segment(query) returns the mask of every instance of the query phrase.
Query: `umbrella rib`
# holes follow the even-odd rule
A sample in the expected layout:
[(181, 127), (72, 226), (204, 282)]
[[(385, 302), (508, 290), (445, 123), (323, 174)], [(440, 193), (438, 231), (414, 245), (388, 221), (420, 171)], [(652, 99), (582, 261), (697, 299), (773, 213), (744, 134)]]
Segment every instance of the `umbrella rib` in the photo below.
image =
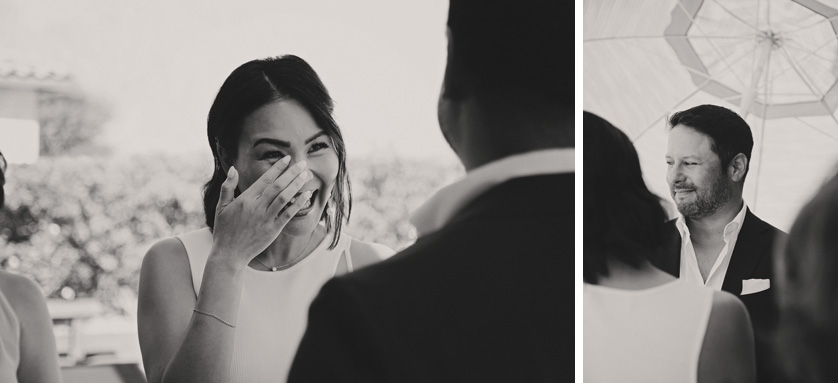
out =
[[(758, 200), (759, 184), (759, 180), (763, 163), (763, 153), (766, 131), (766, 119), (763, 115), (762, 122), (759, 153), (760, 163), (757, 169), (756, 179), (754, 193), (754, 209), (756, 209)], [(769, 101), (771, 83), (766, 82), (764, 92), (764, 98), (767, 106)], [(767, 67), (765, 73), (766, 81), (768, 80), (770, 70), (771, 58), (769, 54), (766, 64)], [(765, 113), (767, 116), (767, 109)]]
[[(828, 42), (818, 47), (813, 50), (805, 47), (796, 41), (792, 39), (787, 39), (785, 45), (789, 45), (791, 48), (799, 50), (804, 52), (807, 54), (801, 59), (806, 59), (810, 57), (816, 57), (826, 62), (830, 62), (831, 64), (832, 59), (820, 55), (816, 52), (819, 50), (832, 42), (833, 41), (828, 41)], [(792, 42), (793, 44), (787, 44)]]
[(790, 38), (785, 40), (798, 46), (797, 48), (807, 53), (806, 58), (813, 55), (831, 63), (832, 59), (831, 58), (827, 58), (819, 55), (816, 53), (828, 45), (833, 44), (836, 40), (828, 40), (813, 49), (808, 48), (803, 45), (796, 40)]
[(833, 16), (833, 17), (819, 19), (818, 21), (809, 25), (805, 26), (792, 30), (785, 32), (788, 34), (790, 34), (802, 31), (819, 25), (825, 22), (831, 22), (837, 20), (838, 20), (838, 17)]
[[(663, 35), (647, 36), (615, 36), (595, 38), (583, 39), (583, 43), (603, 42), (617, 40), (635, 40), (658, 39), (664, 39), (668, 37), (687, 37), (683, 35)], [(739, 36), (691, 36), (690, 39), (704, 39), (708, 40), (712, 39), (731, 40), (747, 40), (754, 37), (751, 35), (743, 35)]]
[[(829, 115), (833, 120), (837, 125), (838, 123), (838, 121), (832, 113), (829, 113)], [(828, 105), (824, 105), (827, 109), (828, 113), (829, 112), (829, 108)], [(822, 100), (821, 102), (823, 102)]]
[(659, 121), (664, 118), (667, 114), (664, 114), (657, 118), (648, 126), (638, 135), (635, 137), (631, 138), (631, 142), (635, 142), (644, 136), (650, 129), (656, 125), (657, 125), (658, 121)]
[[(818, 47), (813, 50), (800, 46), (798, 49), (805, 51), (808, 54), (802, 58), (801, 57), (801, 61), (806, 59), (812, 56), (818, 57), (830, 63), (833, 60), (822, 57), (816, 54), (816, 51), (819, 50), (829, 44), (832, 41), (827, 41), (827, 42)], [(792, 67), (788, 67), (775, 75), (770, 81), (773, 81), (780, 77), (792, 69)], [(796, 41), (789, 39), (788, 42), (792, 42), (799, 45)]]
[(768, 30), (771, 30), (771, 20), (770, 13), (771, 15), (770, 8), (771, 10), (770, 2), (767, 2), (765, 3), (766, 7), (766, 22)]
[[(661, 116), (656, 119), (648, 126), (635, 137), (632, 138), (631, 141), (634, 142), (639, 139), (647, 133), (650, 129), (656, 125), (658, 121), (665, 117), (669, 113), (667, 112)], [(695, 95), (697, 93), (706, 85), (711, 81), (708, 80), (703, 84), (695, 89), (694, 91), (677, 103), (676, 102), (675, 106), (679, 105)]]
[[(656, 51), (648, 49), (641, 45), (631, 44), (635, 47), (650, 54), (661, 58), (676, 65), (678, 65), (685, 69), (692, 74), (696, 75), (705, 79), (715, 80), (716, 78), (708, 73), (702, 72), (695, 69), (679, 61), (672, 59), (668, 56)], [(745, 52), (739, 57), (732, 61), (732, 63), (736, 63), (745, 58), (749, 56), (750, 52)]]
[(820, 98), (823, 98), (824, 95), (822, 94), (816, 89), (813, 86), (810, 82), (810, 79), (802, 71), (798, 69), (797, 63), (793, 60), (784, 46), (780, 46), (781, 50), (788, 61), (794, 70), (803, 81), (805, 85), (809, 88), (812, 93), (816, 95)]
[[(709, 80), (718, 80), (718, 78), (721, 73), (715, 75), (711, 75), (708, 73), (698, 71), (689, 66), (683, 64), (679, 62), (679, 64), (686, 68), (690, 72)], [(737, 63), (742, 60), (748, 57), (752, 54), (752, 50), (751, 52), (745, 52), (730, 62), (727, 68), (732, 74), (733, 72), (735, 78), (739, 79), (735, 73), (732, 69), (732, 65)], [(740, 97), (738, 95), (734, 97)]]
[[(721, 59), (721, 60), (727, 68), (733, 75), (733, 76), (740, 84), (743, 88), (747, 86), (743, 81), (737, 74), (733, 69), (729, 62), (726, 59), (726, 57), (720, 50), (712, 40), (708, 40), (708, 42), (713, 49), (718, 55)], [(696, 23), (693, 17), (693, 23), (698, 30), (703, 34), (704, 32), (700, 25)], [(680, 5), (683, 9), (683, 5), (679, 2), (679, 7)]]
[(763, 153), (766, 131), (765, 127), (766, 123), (766, 119), (762, 117), (762, 133), (760, 139), (760, 144), (759, 153), (760, 163), (758, 167), (757, 166), (757, 171), (755, 183), (754, 194), (753, 209), (756, 210), (758, 200), (759, 186), (759, 181), (762, 167), (763, 163)]
[[(712, 1), (727, 13), (734, 18), (738, 20), (744, 24), (755, 30), (753, 31), (759, 32), (759, 30), (757, 26), (752, 25), (732, 12), (716, 0)], [(683, 9), (683, 6), (679, 1), (679, 6), (680, 4)], [(692, 21), (695, 22), (695, 20)]]
[[(803, 120), (798, 117), (793, 117), (797, 120), (813, 129), (818, 132), (834, 140), (838, 141), (838, 137), (836, 137), (822, 130), (816, 126), (809, 123)], [(836, 125), (838, 125), (838, 120), (836, 120), (834, 116), (830, 113), (831, 118), (836, 122)]]
[[(725, 55), (724, 55), (716, 44), (714, 44), (712, 40), (708, 40), (708, 42), (713, 49), (719, 56), (727, 69), (733, 74), (733, 78), (735, 78), (743, 88), (747, 86), (743, 80), (738, 76), (731, 65), (727, 60)], [(712, 1), (715, 3), (736, 19), (741, 21), (752, 28), (758, 32), (756, 28), (749, 24), (732, 13), (723, 6), (717, 2), (719, 1), (714, 0)], [(695, 17), (689, 16), (695, 26), (697, 30), (706, 36), (704, 33), (704, 29), (697, 23)], [(681, 7), (683, 11), (689, 15), (685, 8), (684, 10), (684, 5), (679, 2), (677, 6)], [(690, 39), (693, 37), (689, 37)]]
[(831, 111), (829, 105), (825, 104), (823, 99), (819, 102), (825, 107), (826, 111), (833, 120), (838, 126), (838, 121), (834, 115)]

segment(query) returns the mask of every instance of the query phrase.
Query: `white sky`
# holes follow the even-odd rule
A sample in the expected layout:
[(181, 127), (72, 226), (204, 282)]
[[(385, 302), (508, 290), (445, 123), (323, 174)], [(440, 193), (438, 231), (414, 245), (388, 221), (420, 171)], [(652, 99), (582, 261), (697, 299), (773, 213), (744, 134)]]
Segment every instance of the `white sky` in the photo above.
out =
[(208, 151), (204, 125), (211, 102), (224, 79), (235, 67), (251, 59), (290, 53), (306, 59), (321, 77), (336, 103), (336, 117), (344, 132), (350, 155), (394, 155), (416, 158), (456, 159), (439, 131), (436, 115), (436, 102), (444, 70), (446, 54), (445, 24), (448, 0), (397, 1), (389, 0), (332, 1), (322, 0), (268, 1), (84, 0), (3, 0), (0, 4), (0, 58), (12, 58), (68, 70), (86, 92), (113, 105), (113, 115), (102, 138), (118, 155), (159, 150), (172, 153)]

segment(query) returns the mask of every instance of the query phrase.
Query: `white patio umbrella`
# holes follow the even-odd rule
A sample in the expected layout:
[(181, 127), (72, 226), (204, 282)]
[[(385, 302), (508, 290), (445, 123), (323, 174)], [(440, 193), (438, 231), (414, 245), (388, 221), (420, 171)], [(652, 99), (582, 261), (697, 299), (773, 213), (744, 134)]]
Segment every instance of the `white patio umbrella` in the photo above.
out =
[(647, 185), (666, 200), (670, 200), (665, 178), (666, 119), (672, 113), (702, 104), (722, 105), (740, 113), (752, 128), (755, 144), (745, 190), (745, 201), (760, 217), (784, 230), (788, 229), (802, 206), (833, 170), (838, 160), (838, 31), (838, 1), (776, 0), (645, 0), (640, 2), (615, 0), (585, 0), (583, 32), (584, 50), (584, 109), (602, 116), (627, 133), (637, 146)]

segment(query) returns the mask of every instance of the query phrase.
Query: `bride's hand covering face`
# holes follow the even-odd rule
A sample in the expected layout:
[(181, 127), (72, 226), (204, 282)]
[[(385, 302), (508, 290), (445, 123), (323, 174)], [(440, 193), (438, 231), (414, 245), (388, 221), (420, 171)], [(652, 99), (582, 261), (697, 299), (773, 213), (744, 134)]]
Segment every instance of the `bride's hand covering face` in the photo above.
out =
[[(236, 259), (247, 263), (274, 241), (281, 232), (288, 235), (308, 237), (314, 231), (325, 211), (335, 185), (340, 164), (330, 137), (317, 125), (309, 112), (297, 101), (292, 99), (276, 101), (261, 107), (245, 119), (234, 157), (222, 153), (223, 162), (232, 163), (232, 171), (228, 170), (228, 178), (223, 184), (215, 221), (215, 246), (222, 248), (226, 246), (238, 247), (219, 252), (223, 254), (230, 252), (239, 255)], [(234, 190), (245, 190), (233, 201)]]

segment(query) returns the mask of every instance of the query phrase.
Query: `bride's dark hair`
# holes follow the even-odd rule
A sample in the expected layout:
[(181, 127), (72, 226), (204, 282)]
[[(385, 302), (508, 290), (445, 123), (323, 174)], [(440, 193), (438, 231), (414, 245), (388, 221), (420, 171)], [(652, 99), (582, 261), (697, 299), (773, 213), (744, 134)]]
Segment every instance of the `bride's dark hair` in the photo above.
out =
[(229, 164), (222, 164), (221, 150), (230, 158), (237, 156), (237, 147), (244, 119), (262, 106), (275, 101), (292, 99), (300, 103), (312, 116), (317, 125), (332, 139), (339, 162), (337, 180), (329, 203), (333, 205), (334, 217), (330, 213), (330, 209), (325, 209), (322, 217), (329, 232), (334, 233), (330, 249), (337, 245), (343, 224), (348, 221), (352, 206), (351, 187), (346, 168), (346, 151), (341, 132), (333, 117), (333, 102), (327, 90), (312, 67), (302, 59), (293, 55), (284, 56), (250, 61), (236, 68), (223, 83), (210, 109), (207, 122), (207, 137), (214, 159), (214, 170), (212, 178), (204, 187), (203, 201), (206, 223), (210, 229), (214, 229), (214, 219), (221, 186), (225, 179)]
[(637, 267), (646, 259), (657, 256), (662, 250), (667, 215), (660, 198), (650, 191), (644, 181), (638, 155), (630, 139), (620, 130), (604, 119), (584, 110), (583, 115), (584, 138), (583, 217), (584, 226), (583, 241), (583, 281), (596, 285), (602, 276), (608, 276), (607, 258), (612, 257), (632, 267)]

